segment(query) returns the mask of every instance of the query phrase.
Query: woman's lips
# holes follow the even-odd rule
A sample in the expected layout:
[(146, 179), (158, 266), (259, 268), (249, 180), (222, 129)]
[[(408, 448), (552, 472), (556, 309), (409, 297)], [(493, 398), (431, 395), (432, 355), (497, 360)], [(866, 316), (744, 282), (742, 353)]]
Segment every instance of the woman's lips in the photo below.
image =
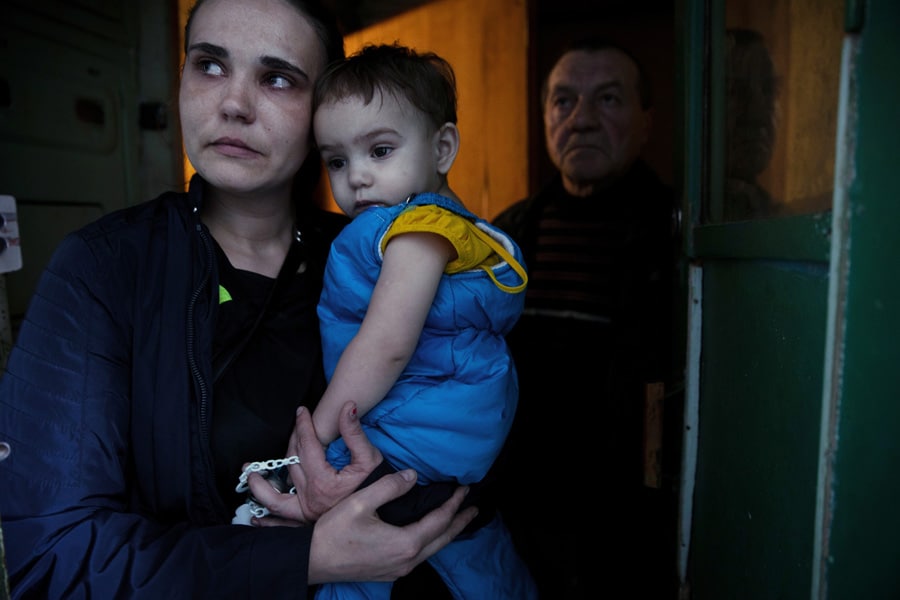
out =
[(214, 141), (211, 145), (217, 152), (226, 156), (240, 158), (254, 157), (259, 155), (259, 153), (239, 139), (222, 137)]

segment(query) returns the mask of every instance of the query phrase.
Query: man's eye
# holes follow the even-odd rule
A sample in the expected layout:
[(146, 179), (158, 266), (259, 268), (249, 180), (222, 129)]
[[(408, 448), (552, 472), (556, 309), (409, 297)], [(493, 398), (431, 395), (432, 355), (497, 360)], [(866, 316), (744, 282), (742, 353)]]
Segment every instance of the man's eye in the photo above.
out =
[(621, 104), (621, 99), (618, 94), (608, 93), (604, 93), (599, 98), (600, 104), (608, 106)]
[(570, 107), (572, 104), (572, 99), (569, 97), (556, 97), (552, 99), (552, 104), (555, 108), (564, 109)]

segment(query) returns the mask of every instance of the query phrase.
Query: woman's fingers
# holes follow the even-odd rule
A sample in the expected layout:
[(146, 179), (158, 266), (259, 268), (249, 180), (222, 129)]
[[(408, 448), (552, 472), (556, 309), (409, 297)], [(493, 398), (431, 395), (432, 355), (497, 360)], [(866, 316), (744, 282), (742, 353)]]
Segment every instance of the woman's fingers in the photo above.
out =
[(403, 470), (383, 477), (341, 502), (321, 517), (314, 530), (309, 563), (309, 583), (317, 583), (349, 580), (391, 581), (410, 572), (414, 567), (437, 552), (458, 535), (478, 513), (474, 506), (456, 515), (466, 491), (465, 487), (458, 489), (449, 500), (417, 522), (403, 527), (392, 526), (380, 520), (376, 511), (379, 506), (404, 494), (415, 484), (416, 476), (412, 470)]
[(297, 495), (280, 491), (276, 489), (263, 477), (258, 473), (251, 473), (248, 478), (248, 485), (252, 496), (257, 504), (265, 507), (273, 518), (289, 521), (297, 525), (308, 524), (309, 520), (305, 515)]
[(289, 471), (293, 484), (296, 488), (303, 514), (311, 521), (317, 520), (320, 516), (358, 488), (382, 459), (381, 453), (369, 441), (359, 422), (355, 404), (350, 401), (341, 408), (339, 429), (351, 453), (351, 462), (338, 472), (326, 460), (324, 450), (317, 437), (311, 416), (308, 410), (302, 407), (298, 410), (288, 449), (289, 455), (299, 455), (300, 464), (290, 466)]

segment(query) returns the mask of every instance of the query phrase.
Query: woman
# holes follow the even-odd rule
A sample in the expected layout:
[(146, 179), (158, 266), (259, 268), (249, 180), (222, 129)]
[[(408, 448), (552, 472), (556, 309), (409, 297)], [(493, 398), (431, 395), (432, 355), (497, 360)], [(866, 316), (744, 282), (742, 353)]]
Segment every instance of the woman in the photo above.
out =
[(313, 3), (300, 0), (197, 0), (186, 26), (186, 58), (179, 95), (184, 145), (197, 172), (187, 193), (167, 193), (148, 203), (112, 213), (68, 236), (54, 255), (37, 288), (0, 385), (0, 438), (12, 444), (11, 456), (0, 467), (0, 503), (12, 597), (97, 597), (208, 598), (252, 596), (257, 589), (269, 597), (304, 597), (308, 585), (327, 581), (395, 579), (444, 546), (471, 521), (474, 508), (455, 514), (465, 490), (461, 488), (443, 506), (409, 527), (395, 528), (375, 519), (375, 509), (414, 486), (414, 472), (393, 473), (342, 502), (382, 460), (360, 430), (352, 402), (341, 412), (341, 432), (354, 454), (353, 463), (338, 473), (327, 467), (307, 410), (299, 410), (289, 451), (299, 453), (303, 467), (293, 466), (306, 515), (319, 519), (310, 527), (243, 527), (229, 525), (235, 501), (231, 496), (246, 457), (284, 455), (297, 405), (313, 406), (324, 387), (315, 310), (325, 252), (342, 222), (311, 208), (312, 181), (302, 173), (318, 171), (318, 157), (310, 151), (311, 89), (326, 63), (343, 55), (343, 44), (332, 21)]

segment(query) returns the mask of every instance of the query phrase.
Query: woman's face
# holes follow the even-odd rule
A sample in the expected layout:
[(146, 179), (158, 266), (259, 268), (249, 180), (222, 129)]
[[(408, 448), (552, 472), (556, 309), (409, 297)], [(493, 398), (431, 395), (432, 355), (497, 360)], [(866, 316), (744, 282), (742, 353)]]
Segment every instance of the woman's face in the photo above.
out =
[(226, 192), (238, 194), (289, 190), (293, 178), (311, 149), (311, 105), (313, 85), (325, 66), (325, 52), (314, 30), (305, 16), (284, 0), (207, 0), (197, 10), (192, 21), (179, 94), (180, 114), (184, 146), (194, 168), (212, 185)]

